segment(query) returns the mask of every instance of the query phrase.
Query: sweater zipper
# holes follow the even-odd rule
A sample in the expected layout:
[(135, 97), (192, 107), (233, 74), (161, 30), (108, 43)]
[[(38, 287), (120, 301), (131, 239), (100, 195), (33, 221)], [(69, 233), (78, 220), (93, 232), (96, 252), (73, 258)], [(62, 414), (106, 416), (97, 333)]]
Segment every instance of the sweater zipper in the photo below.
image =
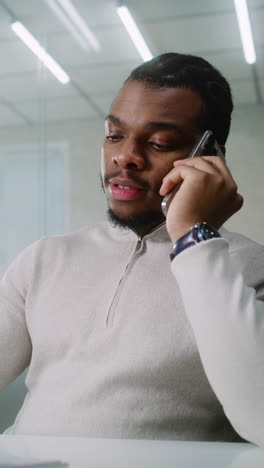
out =
[(142, 247), (143, 242), (143, 238), (139, 237), (138, 238), (138, 239), (130, 259), (126, 266), (123, 274), (119, 282), (112, 300), (108, 310), (105, 323), (106, 323), (106, 326), (110, 326), (113, 324), (114, 318), (114, 312), (120, 296), (126, 279), (134, 263), (136, 255), (138, 254)]

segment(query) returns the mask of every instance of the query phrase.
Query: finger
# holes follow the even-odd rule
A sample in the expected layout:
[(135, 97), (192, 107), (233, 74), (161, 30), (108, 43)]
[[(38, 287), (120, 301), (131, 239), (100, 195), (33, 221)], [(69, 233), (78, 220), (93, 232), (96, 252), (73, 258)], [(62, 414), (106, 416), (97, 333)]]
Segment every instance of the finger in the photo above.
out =
[(202, 156), (202, 158), (203, 160), (208, 162), (214, 166), (216, 170), (218, 169), (221, 173), (227, 176), (232, 177), (232, 175), (229, 168), (228, 167), (225, 160), (224, 160), (218, 156)]
[(237, 190), (237, 185), (233, 178), (232, 174), (223, 159), (217, 156), (201, 156), (203, 157), (188, 158), (184, 160), (180, 161), (174, 161), (173, 165), (174, 165), (175, 169), (180, 163), (191, 166), (209, 173), (216, 174), (217, 172), (234, 192), (238, 191)]
[(163, 180), (160, 190), (160, 193), (163, 197), (173, 189), (175, 185), (184, 180), (190, 178), (195, 178), (195, 177), (200, 179), (203, 174), (208, 176), (208, 172), (207, 171), (203, 171), (197, 168), (187, 165), (181, 165), (173, 169), (167, 174)]
[(159, 193), (163, 196), (164, 196), (171, 191), (174, 187), (176, 185), (182, 181), (182, 179), (178, 170), (176, 168), (175, 170), (173, 169), (170, 173), (166, 175), (163, 180), (160, 189)]
[(179, 161), (174, 161), (173, 165), (174, 167), (178, 167), (181, 163), (188, 166), (195, 167), (206, 172), (213, 173), (217, 172), (218, 173), (226, 173), (226, 164), (219, 157), (207, 156), (203, 156), (201, 157), (187, 158), (184, 160)]
[(227, 165), (223, 160), (222, 158), (216, 156), (210, 157), (212, 156), (203, 156), (202, 158), (208, 162), (214, 165), (214, 166), (217, 171), (217, 167), (218, 168), (228, 187), (229, 187), (230, 193), (233, 193), (235, 196), (237, 193), (238, 187), (232, 175), (230, 170)]
[(207, 161), (202, 158), (191, 158), (180, 161), (176, 161), (173, 163), (174, 167), (163, 179), (162, 187), (162, 194), (165, 187), (166, 192), (171, 190), (174, 186), (174, 185), (180, 181), (177, 177), (178, 172), (176, 172), (179, 168), (183, 166), (188, 167), (211, 174), (221, 174), (221, 172), (218, 168), (211, 164), (210, 165), (210, 161), (211, 160)]

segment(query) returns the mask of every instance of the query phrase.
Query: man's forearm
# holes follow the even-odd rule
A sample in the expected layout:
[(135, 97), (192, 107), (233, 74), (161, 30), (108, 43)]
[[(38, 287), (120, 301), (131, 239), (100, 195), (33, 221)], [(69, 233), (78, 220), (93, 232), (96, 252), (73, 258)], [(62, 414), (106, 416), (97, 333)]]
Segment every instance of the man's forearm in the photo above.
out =
[(264, 405), (263, 401), (264, 381), (264, 303), (256, 299), (256, 289), (247, 286), (242, 275), (234, 266), (228, 251), (228, 243), (224, 238), (210, 240), (186, 250), (176, 257), (172, 263), (172, 269), (180, 288), (186, 313), (192, 326), (202, 361), (208, 378), (213, 389), (224, 408), (227, 416), (237, 432), (244, 438), (254, 443), (264, 446)]

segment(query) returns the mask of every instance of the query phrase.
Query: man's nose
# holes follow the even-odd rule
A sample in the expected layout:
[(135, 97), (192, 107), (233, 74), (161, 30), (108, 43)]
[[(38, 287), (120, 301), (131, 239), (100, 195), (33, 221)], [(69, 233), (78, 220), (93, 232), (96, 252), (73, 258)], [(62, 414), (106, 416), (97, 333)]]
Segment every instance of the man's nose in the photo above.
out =
[(124, 169), (144, 170), (146, 163), (142, 148), (140, 144), (133, 142), (126, 141), (120, 146), (118, 154), (113, 156), (113, 160), (114, 164)]

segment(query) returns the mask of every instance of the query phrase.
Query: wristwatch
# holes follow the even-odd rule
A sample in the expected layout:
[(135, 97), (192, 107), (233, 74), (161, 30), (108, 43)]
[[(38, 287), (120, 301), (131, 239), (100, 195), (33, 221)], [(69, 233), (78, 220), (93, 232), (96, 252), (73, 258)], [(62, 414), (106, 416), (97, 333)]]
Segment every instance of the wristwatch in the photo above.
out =
[(217, 238), (222, 237), (216, 229), (206, 222), (204, 222), (199, 224), (195, 224), (189, 231), (177, 240), (173, 246), (173, 251), (170, 255), (170, 259), (173, 260), (175, 257), (177, 255), (184, 250), (199, 243), (213, 238)]

